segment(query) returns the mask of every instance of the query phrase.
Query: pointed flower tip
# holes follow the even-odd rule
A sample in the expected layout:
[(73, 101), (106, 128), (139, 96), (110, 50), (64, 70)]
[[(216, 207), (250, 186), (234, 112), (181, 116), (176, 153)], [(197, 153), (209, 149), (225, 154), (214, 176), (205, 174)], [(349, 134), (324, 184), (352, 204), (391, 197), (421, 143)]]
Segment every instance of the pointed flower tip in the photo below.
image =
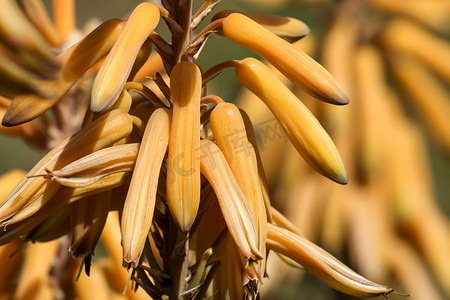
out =
[(139, 257), (135, 257), (129, 252), (125, 252), (125, 249), (123, 253), (122, 266), (127, 269), (131, 268), (133, 269), (137, 267), (139, 262), (140, 256), (139, 254)]
[(186, 233), (190, 231), (197, 216), (197, 210), (194, 210), (183, 214), (182, 208), (180, 209), (175, 209), (171, 210), (172, 217), (177, 227), (181, 232)]
[(348, 181), (348, 177), (344, 169), (343, 173), (340, 174), (334, 178), (332, 179), (336, 182), (340, 184), (345, 185), (347, 184), (349, 180)]
[[(176, 224), (178, 229), (182, 232), (185, 233), (189, 232), (189, 231), (192, 227), (197, 215), (198, 208), (196, 207), (191, 210), (190, 211), (188, 207), (189, 206), (185, 205), (182, 207), (175, 207), (171, 211), (172, 217)], [(198, 205), (196, 203), (197, 196), (195, 194), (195, 198), (191, 197), (189, 198), (187, 202), (195, 202), (194, 205)], [(190, 204), (188, 203), (183, 203), (186, 204)]]
[(11, 127), (17, 125), (19, 124), (15, 124), (14, 120), (10, 118), (10, 113), (9, 115), (8, 110), (3, 117), (2, 122), (2, 126), (7, 127)]
[(14, 104), (11, 104), (6, 111), (3, 117), (2, 122), (2, 126), (7, 127), (11, 127), (23, 124), (24, 123), (28, 122), (35, 118), (36, 116), (30, 112), (24, 111), (22, 109), (16, 110), (14, 110), (12, 106)]
[(342, 185), (345, 185), (349, 182), (348, 177), (346, 172), (343, 166), (336, 167), (328, 166), (324, 168), (319, 165), (315, 164), (314, 162), (310, 162), (311, 166), (322, 175), (335, 182)]
[(288, 230), (281, 228), (272, 224), (268, 224), (268, 236), (267, 243), (268, 249), (273, 250), (292, 259), (306, 268), (313, 274), (331, 287), (337, 290), (353, 296), (364, 298), (369, 297), (386, 296), (393, 292), (392, 288), (371, 281), (358, 274), (343, 264), (323, 249), (304, 238), (293, 233)]
[(235, 244), (246, 260), (258, 260), (263, 257), (257, 246), (258, 237), (256, 224), (250, 208), (247, 201), (238, 184), (226, 159), (220, 149), (213, 141), (203, 140), (200, 143), (200, 164), (201, 172), (209, 182), (214, 190), (218, 200), (222, 214)]
[(325, 174), (324, 175), (337, 183), (344, 185), (346, 185), (349, 181), (347, 173), (343, 162), (341, 158), (337, 149), (335, 147), (335, 151), (332, 151), (336, 154), (334, 156), (330, 161), (326, 160), (324, 161), (329, 163), (325, 170)]
[(350, 100), (346, 94), (341, 88), (339, 92), (339, 93), (341, 97), (337, 98), (334, 99), (333, 104), (340, 105), (346, 105), (350, 103)]
[(94, 113), (100, 113), (105, 111), (112, 106), (115, 102), (116, 101), (104, 101), (105, 97), (103, 97), (99, 95), (93, 95), (90, 102), (90, 110)]
[[(177, 224), (180, 231), (186, 233), (190, 230), (195, 220), (195, 219), (191, 217), (189, 218), (184, 218), (180, 221), (181, 220), (177, 220), (178, 222)], [(179, 217), (178, 219), (180, 219)]]
[(333, 147), (335, 151), (331, 151), (335, 154), (329, 160), (324, 156), (322, 161), (316, 162), (312, 161), (312, 166), (321, 174), (337, 183), (344, 185), (348, 184), (348, 178), (346, 170), (341, 158), (336, 148)]
[[(322, 65), (317, 64), (316, 66), (322, 69), (322, 76), (317, 76), (315, 83), (311, 85), (313, 89), (309, 90), (305, 87), (305, 92), (309, 93), (309, 94), (317, 99), (327, 103), (340, 106), (349, 104), (350, 100), (346, 93), (336, 80), (331, 76), (326, 69), (321, 66)], [(301, 85), (294, 77), (291, 81), (298, 86)]]

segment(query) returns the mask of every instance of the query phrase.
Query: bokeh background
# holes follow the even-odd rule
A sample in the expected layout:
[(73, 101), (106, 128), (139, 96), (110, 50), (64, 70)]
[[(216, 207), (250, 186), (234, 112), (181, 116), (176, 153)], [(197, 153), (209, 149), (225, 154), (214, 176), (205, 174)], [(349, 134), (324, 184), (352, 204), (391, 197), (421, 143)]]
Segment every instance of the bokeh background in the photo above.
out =
[[(292, 1), (280, 6), (271, 6), (259, 5), (258, 1), (249, 2), (241, 0), (223, 0), (215, 10), (230, 9), (245, 12), (265, 12), (297, 18), (303, 21), (310, 26), (312, 35), (318, 40), (322, 38), (330, 23), (330, 6), (325, 6), (322, 1), (313, 1), (313, 4), (308, 1)], [(329, 299), (354, 299), (334, 291), (306, 272), (300, 271), (305, 275), (293, 278), (283, 278), (283, 282), (278, 281), (275, 285), (268, 285), (267, 290), (264, 286), (264, 299), (312, 299), (316, 300)], [(437, 145), (427, 134), (425, 145), (428, 154), (429, 162), (433, 175), (433, 186), (438, 206), (450, 218), (450, 153)], [(11, 169), (18, 168), (28, 171), (43, 155), (28, 145), (19, 138), (0, 134), (0, 175)], [(121, 17), (127, 14), (141, 1), (99, 0), (77, 0), (76, 5), (78, 26), (82, 26), (94, 18), (103, 21), (115, 17)], [(205, 70), (219, 62), (230, 59), (239, 59), (249, 56), (255, 56), (255, 54), (228, 41), (224, 38), (219, 36), (213, 36), (208, 42), (203, 51), (198, 62), (201, 67)], [(234, 102), (240, 95), (241, 89), (232, 71), (227, 70), (212, 82), (210, 89), (211, 93), (217, 94), (227, 101)], [(268, 273), (270, 278), (276, 278), (279, 274), (272, 274), (269, 266)], [(449, 41), (450, 30), (447, 30), (447, 35), (440, 34)], [(393, 295), (390, 299), (401, 299), (401, 297)], [(282, 267), (277, 272), (284, 272)], [(450, 90), (448, 84), (446, 90)], [(450, 127), (450, 116), (448, 126)], [(270, 257), (275, 260), (279, 258)]]

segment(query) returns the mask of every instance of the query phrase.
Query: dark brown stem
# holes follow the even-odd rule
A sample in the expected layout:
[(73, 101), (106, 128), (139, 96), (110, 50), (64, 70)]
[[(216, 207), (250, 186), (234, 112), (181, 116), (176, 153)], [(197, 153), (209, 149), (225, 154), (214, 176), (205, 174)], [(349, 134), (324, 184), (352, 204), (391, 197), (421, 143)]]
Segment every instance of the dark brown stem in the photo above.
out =
[(213, 79), (220, 74), (223, 70), (227, 68), (236, 67), (239, 63), (239, 61), (235, 60), (229, 60), (231, 61), (226, 61), (218, 64), (212, 67), (206, 71), (202, 74), (202, 85), (206, 85), (209, 81)]
[(181, 27), (173, 18), (173, 17), (165, 7), (158, 6), (159, 11), (161, 16), (169, 27), (171, 31), (171, 32), (178, 33), (178, 34), (182, 32), (183, 29)]
[(192, 14), (192, 0), (180, 0), (176, 5), (175, 9), (174, 16), (177, 22), (183, 30), (182, 30), (181, 34), (173, 34), (172, 44), (174, 52), (174, 56), (173, 63), (174, 65), (184, 59), (189, 61), (193, 61), (193, 57), (186, 56), (186, 50), (189, 46), (192, 38), (192, 32), (190, 27)]
[(163, 240), (164, 246), (163, 256), (164, 266), (164, 272), (169, 275), (171, 282), (170, 286), (165, 290), (165, 294), (171, 299), (184, 299), (182, 296), (187, 289), (187, 279), (189, 274), (188, 265), (189, 237), (189, 233), (184, 233), (179, 231), (167, 208), (166, 213), (169, 221), (168, 228), (163, 229), (165, 235)]
[(214, 32), (215, 31), (220, 27), (222, 26), (223, 19), (218, 19), (211, 23), (206, 26), (196, 37), (192, 42), (195, 43), (195, 41), (196, 41), (202, 38), (202, 37), (210, 32)]

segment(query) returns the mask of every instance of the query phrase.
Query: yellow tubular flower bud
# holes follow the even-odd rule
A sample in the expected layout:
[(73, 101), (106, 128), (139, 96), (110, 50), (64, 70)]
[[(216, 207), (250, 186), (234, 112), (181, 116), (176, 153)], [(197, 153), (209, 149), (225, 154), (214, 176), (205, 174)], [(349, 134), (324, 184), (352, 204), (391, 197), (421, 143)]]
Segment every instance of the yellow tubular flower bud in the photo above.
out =
[(55, 20), (56, 25), (59, 35), (63, 41), (67, 41), (67, 40), (76, 28), (75, 4), (75, 0), (52, 0), (53, 12)]
[(49, 173), (50, 178), (62, 185), (75, 188), (89, 185), (99, 180), (104, 177), (114, 173), (133, 171), (139, 147), (139, 143), (134, 143), (132, 144), (118, 145), (99, 150), (93, 153), (83, 157), (67, 165), (63, 168)]
[(109, 52), (113, 46), (123, 29), (125, 23), (120, 20), (114, 19), (104, 23), (78, 43), (58, 56), (63, 65), (56, 81), (43, 81), (42, 84), (56, 93), (49, 98), (43, 98), (36, 95), (27, 95), (16, 97), (11, 103), (1, 123), (5, 126), (14, 126), (31, 120), (37, 117), (53, 106), (76, 82), (86, 71)]
[(241, 253), (247, 260), (258, 260), (264, 257), (258, 250), (258, 237), (256, 225), (250, 208), (225, 158), (217, 145), (210, 141), (206, 140), (202, 140), (200, 144), (200, 165), (202, 174), (205, 176), (213, 188), (218, 199), (223, 216), (229, 231)]
[(210, 124), (217, 144), (222, 151), (239, 186), (251, 210), (257, 226), (258, 234), (258, 249), (260, 253), (265, 253), (265, 243), (267, 232), (267, 218), (262, 190), (260, 185), (256, 155), (252, 145), (248, 140), (244, 123), (239, 110), (234, 104), (228, 103), (220, 103), (213, 110), (210, 117)]
[(292, 45), (280, 38), (249, 18), (241, 14), (233, 13), (224, 19), (222, 26), (224, 34), (227, 38), (234, 42), (251, 50), (260, 55), (273, 65), (296, 85), (317, 99), (334, 104), (342, 105), (349, 102), (348, 98), (334, 78), (330, 75), (328, 71), (306, 54)]
[[(75, 188), (71, 188), (63, 186), (57, 191), (50, 201), (54, 202), (56, 198), (60, 197), (68, 200), (61, 201), (65, 205), (75, 202), (83, 198), (111, 190), (121, 186), (124, 182), (129, 181), (129, 177), (130, 177), (128, 172), (121, 172), (117, 173), (111, 174), (99, 180), (92, 184), (82, 187)], [(20, 217), (21, 212), (11, 219), (12, 222), (16, 217)], [(45, 209), (45, 210), (49, 209), (48, 204), (39, 210)]]
[(120, 172), (109, 175), (99, 180), (94, 183), (84, 187), (73, 188), (65, 187), (61, 187), (55, 195), (54, 198), (58, 197), (56, 196), (68, 197), (68, 203), (72, 203), (82, 198), (114, 189), (122, 185), (124, 181), (129, 181), (129, 173), (125, 172)]
[(62, 42), (62, 41), (56, 28), (52, 22), (42, 1), (43, 0), (18, 0), (19, 3), (28, 18), (33, 25), (41, 34), (45, 38), (48, 43), (54, 47), (60, 47)]
[(96, 112), (101, 112), (109, 108), (116, 101), (124, 86), (129, 76), (140, 49), (146, 40), (156, 27), (159, 21), (159, 11), (157, 7), (150, 3), (142, 3), (136, 7), (130, 16), (122, 33), (108, 56), (102, 66), (93, 84), (92, 91), (92, 96), (90, 106), (91, 111)]
[(37, 59), (44, 60), (48, 65), (53, 66), (55, 71), (59, 65), (49, 46), (39, 33), (26, 18), (17, 4), (16, 1), (4, 0), (0, 0), (0, 7), (2, 8), (0, 11), (0, 34), (2, 37), (11, 47), (25, 51), (32, 55)]
[(173, 112), (172, 116), (168, 157), (167, 184), (167, 198), (168, 204), (172, 217), (183, 232), (189, 231), (196, 217), (199, 205), (200, 197), (200, 162), (198, 158), (198, 151), (200, 143), (200, 106), (202, 79), (200, 70), (195, 64), (188, 62), (181, 62), (174, 67), (171, 73), (171, 89), (173, 104)]
[(324, 250), (311, 242), (285, 229), (280, 228), (272, 224), (268, 224), (268, 234), (267, 247), (272, 250), (289, 257), (299, 263), (324, 282), (335, 289), (350, 295), (358, 297), (373, 297), (382, 295), (386, 296), (393, 291), (390, 287), (377, 284), (361, 276), (350, 269)]
[[(119, 173), (115, 174), (112, 174), (102, 179), (95, 183), (83, 188), (74, 188), (62, 187), (57, 191), (49, 202), (28, 218), (21, 216), (22, 211), (9, 220), (9, 224), (5, 229), (0, 231), (0, 245), (5, 244), (27, 233), (48, 218), (57, 211), (69, 204), (88, 196), (104, 192), (118, 187), (123, 184), (126, 176), (125, 173)], [(28, 212), (23, 213), (28, 215)], [(16, 223), (15, 219), (19, 220)]]
[(128, 192), (123, 209), (121, 225), (123, 253), (123, 259), (126, 264), (130, 264), (134, 268), (138, 265), (152, 222), (156, 199), (159, 175), (162, 162), (168, 147), (169, 140), (171, 112), (169, 110), (160, 108), (156, 110), (150, 118), (147, 124), (136, 161), (136, 166), (130, 184)]
[(47, 202), (60, 187), (58, 183), (49, 180), (39, 175), (44, 175), (47, 171), (52, 171), (60, 168), (67, 164), (88, 154), (95, 151), (111, 145), (129, 135), (132, 130), (132, 117), (123, 111), (116, 110), (102, 116), (79, 131), (52, 150), (39, 161), (36, 165), (16, 187), (5, 202), (0, 208), (0, 222), (3, 223), (13, 216), (19, 210), (24, 209), (23, 214), (24, 218), (29, 216), (35, 212)]
[(236, 76), (239, 81), (261, 99), (269, 108), (273, 113), (295, 147), (305, 160), (317, 171), (323, 175), (341, 184), (346, 184), (348, 180), (345, 169), (339, 154), (333, 142), (317, 120), (311, 113), (287, 87), (281, 83), (265, 65), (257, 60), (252, 58), (246, 58), (239, 63), (236, 68)]
[[(37, 218), (41, 221), (50, 216), (56, 209), (77, 201), (86, 197), (112, 190), (122, 185), (124, 181), (130, 181), (126, 179), (130, 176), (124, 172), (109, 175), (92, 184), (84, 187), (72, 188), (62, 186), (51, 198), (46, 205), (42, 207), (28, 219), (26, 219), (29, 214), (29, 209), (26, 207), (20, 210), (10, 219), (5, 223), (8, 225), (7, 230), (11, 228), (11, 224), (19, 223), (19, 226), (24, 219), (26, 224), (31, 224), (33, 221), (35, 226), (39, 224), (39, 222), (34, 222)], [(7, 235), (15, 234), (13, 232)], [(36, 213), (38, 217), (35, 217)]]
[[(282, 38), (296, 40), (301, 38), (309, 34), (310, 30), (308, 26), (303, 22), (299, 20), (293, 18), (280, 16), (276, 15), (259, 13), (241, 13), (248, 17), (276, 35)], [(226, 10), (218, 13), (211, 19), (214, 20), (221, 18), (225, 18), (229, 15), (237, 12), (230, 10)]]

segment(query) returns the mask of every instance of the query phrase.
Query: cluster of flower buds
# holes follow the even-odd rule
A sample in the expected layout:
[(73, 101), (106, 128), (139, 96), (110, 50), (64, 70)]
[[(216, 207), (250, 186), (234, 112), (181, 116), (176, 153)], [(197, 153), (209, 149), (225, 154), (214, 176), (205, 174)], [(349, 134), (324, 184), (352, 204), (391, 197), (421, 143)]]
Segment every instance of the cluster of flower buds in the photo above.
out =
[(7, 96), (12, 96), (23, 93), (33, 93), (45, 96), (51, 95), (52, 91), (39, 84), (39, 80), (50, 80), (54, 79), (60, 67), (60, 63), (53, 53), (51, 47), (58, 47), (61, 41), (43, 5), (40, 1), (10, 1), (6, 0), (1, 2), (0, 27), (2, 42), (0, 50), (0, 58), (2, 62), (0, 69), (1, 78), (0, 85), (0, 95)]
[[(129, 276), (154, 299), (200, 299), (213, 296), (254, 299), (258, 297), (265, 272), (268, 250), (273, 250), (303, 265), (329, 285), (348, 294), (367, 297), (390, 294), (393, 289), (367, 280), (349, 269), (329, 254), (291, 230), (292, 225), (272, 208), (254, 129), (245, 112), (216, 95), (207, 94), (206, 85), (226, 68), (234, 68), (237, 80), (261, 99), (272, 112), (298, 152), (315, 171), (338, 183), (346, 185), (348, 178), (335, 144), (311, 112), (263, 63), (253, 58), (222, 62), (203, 72), (195, 62), (209, 36), (216, 33), (262, 56), (298, 87), (313, 97), (328, 103), (342, 105), (350, 102), (339, 85), (325, 68), (285, 39), (298, 40), (310, 31), (304, 23), (293, 19), (262, 14), (244, 14), (228, 11), (220, 12), (195, 36), (194, 31), (218, 3), (206, 0), (193, 15), (191, 0), (164, 0), (160, 6), (145, 2), (137, 6), (125, 20), (114, 19), (104, 22), (72, 46), (51, 57), (59, 64), (52, 78), (37, 78), (37, 85), (51, 93), (28, 90), (3, 91), (4, 96), (15, 95), (4, 114), (2, 125), (10, 127), (45, 118), (47, 111), (56, 113), (58, 122), (64, 123), (70, 109), (61, 109), (61, 103), (74, 88), (85, 97), (72, 97), (72, 110), (79, 98), (81, 102), (76, 108), (84, 112), (77, 131), (55, 145), (15, 187), (0, 206), (0, 244), (14, 243), (17, 238), (35, 242), (49, 241), (70, 236), (68, 247), (73, 258), (82, 258), (87, 274), (91, 271), (91, 257), (110, 219), (119, 212), (123, 266), (129, 270)], [(171, 44), (155, 31), (161, 17), (171, 32)], [(31, 55), (36, 59), (42, 53), (32, 50)], [(88, 77), (92, 85), (83, 84)], [(110, 250), (111, 257), (118, 251)]]

